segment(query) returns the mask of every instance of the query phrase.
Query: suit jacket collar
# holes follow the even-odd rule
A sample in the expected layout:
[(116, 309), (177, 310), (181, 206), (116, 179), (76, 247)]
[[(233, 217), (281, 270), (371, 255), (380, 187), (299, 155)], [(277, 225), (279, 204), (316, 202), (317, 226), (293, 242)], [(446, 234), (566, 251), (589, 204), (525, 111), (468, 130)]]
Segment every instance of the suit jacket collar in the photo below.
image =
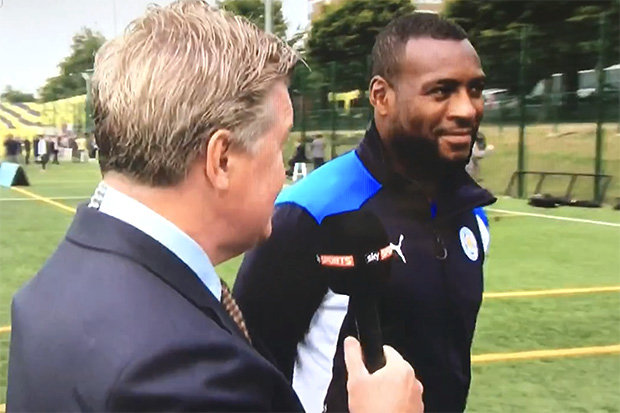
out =
[(134, 261), (145, 267), (207, 315), (211, 316), (222, 328), (247, 341), (234, 322), (223, 308), (221, 304), (202, 283), (191, 269), (167, 248), (154, 239), (134, 227), (115, 218), (102, 213), (95, 209), (80, 205), (65, 238), (69, 241), (87, 248), (108, 252)]

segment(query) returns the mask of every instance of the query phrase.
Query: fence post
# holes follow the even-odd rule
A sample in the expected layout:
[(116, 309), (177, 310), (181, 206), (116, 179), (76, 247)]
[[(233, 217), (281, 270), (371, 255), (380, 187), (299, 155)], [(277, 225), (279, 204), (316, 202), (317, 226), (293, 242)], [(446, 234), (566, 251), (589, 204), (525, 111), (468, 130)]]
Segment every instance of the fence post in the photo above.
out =
[(526, 50), (527, 46), (528, 26), (523, 26), (521, 29), (520, 40), (520, 59), (519, 82), (519, 126), (518, 149), (518, 164), (517, 169), (519, 173), (518, 176), (518, 197), (522, 199), (525, 195), (525, 177), (523, 173), (525, 170), (525, 132), (526, 114), (525, 95), (526, 81), (525, 83), (527, 55)]
[(553, 133), (557, 135), (559, 131), (558, 125), (559, 121), (559, 113), (560, 99), (562, 99), (558, 97), (559, 93), (553, 89), (552, 94), (552, 104), (553, 116), (554, 120)]
[(273, 33), (272, 26), (272, 1), (270, 0), (264, 0), (264, 14), (265, 32), (269, 33)]
[(372, 77), (372, 56), (368, 55), (366, 59), (367, 73), (367, 81), (365, 89), (362, 89), (362, 97), (364, 100), (367, 107), (367, 120), (366, 124), (373, 120), (374, 116), (374, 108), (370, 102), (370, 96), (369, 92), (370, 90), (369, 85), (370, 87), (370, 81)]
[(336, 66), (336, 62), (332, 61), (330, 64), (330, 86), (332, 97), (332, 101), (330, 105), (331, 123), (331, 133), (330, 137), (331, 155), (331, 159), (334, 159), (336, 156), (336, 132), (337, 110), (336, 112), (337, 105), (335, 88)]
[(499, 115), (498, 119), (498, 123), (499, 137), (501, 138), (503, 134), (504, 124), (504, 110), (505, 112), (504, 103), (501, 99), (497, 101), (498, 106), (497, 107)]
[(300, 83), (300, 112), (301, 117), (300, 121), (301, 125), (301, 138), (304, 145), (306, 141), (306, 109), (305, 105), (306, 91), (306, 86), (307, 76), (303, 76), (301, 72), (299, 72), (300, 69), (298, 69)]
[(92, 106), (91, 83), (91, 78), (93, 71), (92, 69), (86, 71), (81, 73), (81, 75), (85, 82), (86, 86), (85, 114), (85, 120), (84, 131), (90, 133), (94, 129), (93, 125)]
[(597, 175), (594, 178), (594, 201), (602, 202), (602, 194), (599, 175), (602, 174), (603, 167), (602, 163), (603, 139), (604, 132), (603, 127), (604, 114), (603, 99), (605, 77), (604, 66), (605, 39), (607, 30), (606, 25), (607, 20), (605, 11), (600, 14), (599, 23), (600, 30), (599, 45), (599, 52), (597, 68), (597, 114), (596, 139), (594, 173)]

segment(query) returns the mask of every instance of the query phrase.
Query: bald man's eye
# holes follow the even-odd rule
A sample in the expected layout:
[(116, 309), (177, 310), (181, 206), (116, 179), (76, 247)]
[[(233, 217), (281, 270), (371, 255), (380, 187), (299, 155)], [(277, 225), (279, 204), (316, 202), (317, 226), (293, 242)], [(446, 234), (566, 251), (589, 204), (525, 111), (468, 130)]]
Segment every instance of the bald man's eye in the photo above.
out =
[(434, 88), (430, 90), (429, 94), (433, 97), (439, 100), (444, 99), (450, 96), (453, 90), (450, 87), (446, 86), (440, 86)]
[(470, 85), (470, 95), (473, 97), (481, 97), (485, 86), (484, 82), (477, 80), (479, 81), (472, 82)]
[(479, 87), (475, 86), (470, 88), (470, 96), (477, 98), (482, 97), (482, 95), (483, 87)]

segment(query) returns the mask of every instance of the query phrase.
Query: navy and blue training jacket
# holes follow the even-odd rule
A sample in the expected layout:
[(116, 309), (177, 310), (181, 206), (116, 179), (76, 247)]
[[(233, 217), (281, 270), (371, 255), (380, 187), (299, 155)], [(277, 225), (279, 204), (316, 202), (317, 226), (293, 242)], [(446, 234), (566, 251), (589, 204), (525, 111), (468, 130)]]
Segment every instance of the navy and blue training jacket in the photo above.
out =
[(348, 311), (348, 297), (332, 293), (317, 264), (318, 227), (326, 216), (362, 208), (368, 209), (379, 217), (389, 236), (395, 255), (387, 289), (380, 293), (380, 315), (385, 344), (391, 345), (411, 363), (424, 387), (424, 403), (427, 411), (464, 411), (470, 383), (470, 350), (483, 289), (482, 268), (489, 237), (480, 207), (493, 203), (495, 198), (471, 179), (464, 170), (455, 172), (442, 185), (436, 198), (430, 202), (417, 183), (394, 173), (384, 159), (380, 139), (373, 123), (356, 149), (329, 162), (281, 193), (276, 202), (272, 236), (263, 244), (246, 254), (235, 283), (234, 292), (254, 341), (261, 340), (286, 376), (290, 379), (306, 410), (311, 412), (347, 410), (346, 377), (342, 345), (345, 336), (355, 334), (354, 322)]

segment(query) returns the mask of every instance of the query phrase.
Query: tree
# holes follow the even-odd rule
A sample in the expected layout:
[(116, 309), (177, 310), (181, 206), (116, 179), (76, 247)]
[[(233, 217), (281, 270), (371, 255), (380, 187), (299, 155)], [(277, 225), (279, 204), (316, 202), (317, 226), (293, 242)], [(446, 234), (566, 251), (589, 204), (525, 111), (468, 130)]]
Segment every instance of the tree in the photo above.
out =
[(363, 89), (367, 87), (369, 71), (369, 57), (377, 34), (395, 17), (413, 12), (414, 8), (410, 0), (350, 0), (326, 6), (323, 14), (313, 21), (307, 45), (307, 56), (314, 70), (318, 64), (329, 79), (329, 72), (326, 66), (329, 62), (335, 62), (337, 66), (335, 82), (338, 90)]
[(13, 89), (11, 86), (7, 86), (2, 94), (0, 94), (0, 98), (7, 101), (11, 103), (24, 102), (31, 102), (35, 101), (35, 97), (31, 94), (22, 92), (18, 90)]
[(565, 73), (565, 85), (568, 91), (575, 91), (578, 87), (577, 71), (596, 67), (599, 55), (600, 27), (600, 15), (605, 14), (607, 21), (607, 31), (604, 66), (618, 62), (620, 49), (617, 40), (620, 34), (618, 26), (618, 2), (614, 0), (583, 0), (564, 2), (541, 0), (528, 0), (492, 2), (484, 0), (454, 0), (446, 5), (445, 15), (461, 24), (478, 50), (490, 85), (494, 87), (502, 87), (517, 91), (519, 86), (521, 36), (526, 35), (525, 44), (526, 66), (524, 71), (526, 91), (538, 81), (555, 73)]
[[(218, 6), (236, 15), (239, 15), (245, 17), (260, 28), (264, 28), (265, 24), (264, 4), (263, 0), (218, 0)], [(274, 0), (272, 3), (272, 32), (283, 39), (286, 37), (286, 32), (287, 26), (282, 13), (282, 2), (278, 0)]]
[(87, 93), (86, 92), (86, 84), (81, 74), (86, 71), (93, 68), (94, 62), (94, 57), (97, 51), (106, 40), (101, 33), (95, 32), (88, 28), (83, 28), (80, 32), (73, 36), (71, 48), (73, 52), (59, 63), (60, 74), (55, 77), (49, 78), (46, 83), (40, 90), (41, 100), (45, 102)]

